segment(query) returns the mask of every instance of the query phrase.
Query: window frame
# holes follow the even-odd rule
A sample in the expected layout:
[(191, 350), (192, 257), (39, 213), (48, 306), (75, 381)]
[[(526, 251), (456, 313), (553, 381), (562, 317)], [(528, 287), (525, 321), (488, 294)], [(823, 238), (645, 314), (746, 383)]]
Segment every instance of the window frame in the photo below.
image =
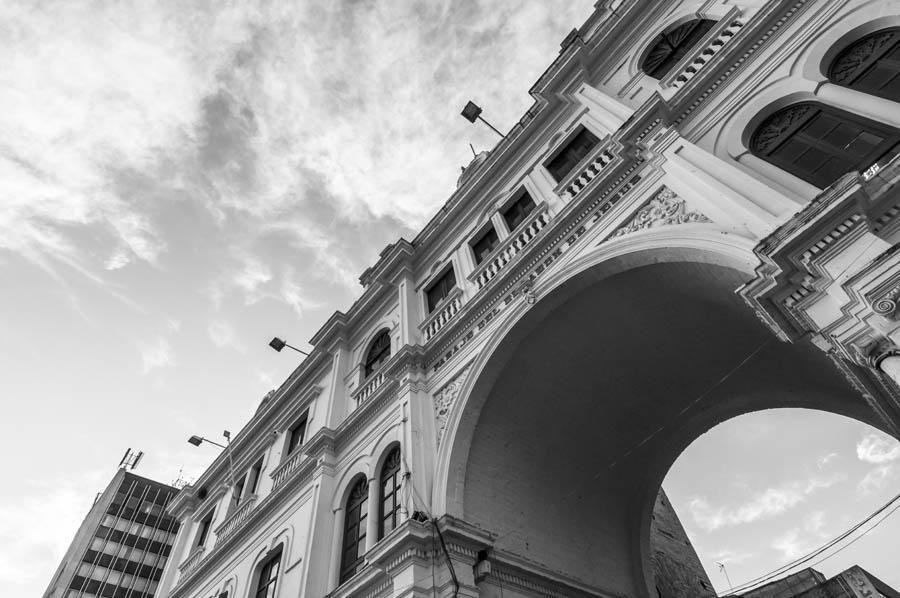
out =
[[(382, 328), (373, 338), (368, 345), (363, 364), (363, 380), (367, 379), (381, 368), (381, 366), (390, 359), (392, 352), (392, 340), (389, 328)], [(374, 357), (372, 354), (376, 347), (378, 342), (383, 338), (387, 338), (387, 343)]]
[[(378, 527), (378, 540), (383, 539), (385, 535), (385, 520), (391, 517), (392, 521), (391, 531), (395, 530), (400, 523), (400, 511), (402, 507), (399, 496), (402, 483), (402, 454), (400, 445), (395, 445), (388, 452), (381, 467), (379, 474)], [(392, 489), (390, 494), (385, 494), (385, 485), (388, 481), (392, 481)], [(392, 503), (389, 511), (384, 510), (388, 499), (392, 499)], [(396, 464), (390, 463), (396, 454)]]
[[(748, 148), (751, 154), (788, 173), (799, 178), (812, 185), (823, 189), (827, 188), (847, 173), (855, 171), (861, 172), (870, 166), (882, 160), (884, 156), (892, 152), (896, 155), (900, 149), (900, 130), (885, 123), (864, 117), (820, 101), (801, 101), (788, 104), (767, 112), (765, 116), (757, 120), (748, 139)], [(795, 139), (834, 158), (851, 157), (844, 154), (826, 153), (834, 147), (803, 132), (820, 115), (826, 115), (846, 123), (856, 125), (861, 131), (882, 136), (884, 141), (869, 152), (864, 158), (860, 158), (850, 169), (837, 175), (829, 182), (815, 178), (817, 173), (801, 171), (783, 157), (777, 154), (778, 150), (790, 140)], [(762, 142), (759, 138), (766, 126), (779, 117), (788, 118), (788, 123), (769, 146), (764, 148), (758, 147)], [(803, 107), (809, 108), (793, 120), (790, 120), (790, 111)]]
[[(472, 253), (475, 264), (479, 266), (487, 260), (494, 252), (501, 243), (501, 239), (492, 221), (488, 221), (472, 238), (468, 243), (470, 249)], [(480, 254), (476, 246), (486, 239), (493, 234), (493, 241), (489, 243), (486, 251)]]
[[(453, 263), (452, 262), (442, 269), (438, 275), (432, 277), (423, 289), (423, 293), (426, 315), (429, 316), (436, 312), (446, 302), (447, 298), (453, 294), (454, 290), (459, 288), (459, 284)], [(453, 284), (447, 289), (445, 294), (432, 305), (430, 295), (431, 291), (435, 289), (449, 274), (453, 279)]]
[[(721, 20), (708, 18), (696, 14), (694, 18), (671, 24), (656, 35), (648, 42), (640, 61), (639, 70), (645, 75), (662, 83), (668, 77), (672, 75), (675, 68), (716, 26)], [(658, 65), (648, 71), (647, 64), (657, 47), (666, 42), (672, 49)], [(688, 35), (673, 47), (669, 38), (674, 33), (688, 25), (693, 25)], [(668, 65), (665, 71), (660, 72), (660, 67)], [(698, 29), (703, 29), (698, 35), (693, 35)], [(677, 57), (671, 59), (672, 55)]]
[[(877, 89), (864, 87), (867, 83), (860, 83), (875, 67), (885, 62), (900, 62), (900, 26), (892, 26), (890, 27), (883, 27), (863, 35), (857, 36), (851, 41), (844, 43), (828, 62), (827, 67), (822, 69), (828, 81), (839, 86), (891, 101), (900, 103), (900, 96), (892, 96)], [(892, 36), (892, 40), (883, 47), (876, 50), (854, 69), (847, 80), (840, 80), (837, 70), (840, 61), (847, 55), (870, 39), (885, 35)], [(896, 53), (897, 57), (893, 59), (886, 59), (887, 54)], [(898, 67), (894, 80), (900, 77), (900, 67)], [(900, 81), (896, 84), (900, 89)]]
[[(343, 584), (357, 574), (365, 561), (365, 546), (367, 535), (368, 520), (369, 482), (365, 475), (358, 475), (352, 480), (344, 505), (344, 519), (342, 527), (339, 575), (339, 584)], [(352, 561), (347, 558), (348, 552), (351, 546), (355, 555)], [(350, 543), (348, 541), (350, 533), (355, 526), (355, 533)], [(362, 545), (362, 555), (360, 555), (360, 545)]]
[[(553, 151), (542, 163), (544, 168), (558, 185), (562, 184), (571, 177), (572, 173), (576, 171), (602, 142), (602, 138), (595, 133), (582, 123), (577, 126)], [(578, 160), (572, 163), (569, 169), (558, 177), (554, 170), (554, 164), (574, 143), (582, 134), (586, 134), (594, 138), (594, 142)]]
[[(309, 421), (309, 413), (307, 409), (292, 426), (288, 428), (287, 435), (287, 439), (285, 447), (285, 460), (292, 455), (304, 444)], [(296, 431), (302, 427), (302, 431), (299, 436), (299, 440), (295, 442)]]
[(209, 537), (214, 519), (216, 509), (212, 506), (199, 521), (199, 526), (195, 535), (193, 546), (196, 550), (201, 547), (205, 547)]
[[(265, 598), (269, 596), (270, 586), (271, 588), (272, 596), (276, 595), (279, 580), (281, 572), (281, 559), (283, 555), (283, 551), (280, 545), (276, 552), (267, 557), (257, 566), (254, 587), (251, 598)], [(272, 568), (276, 569), (272, 577)], [(264, 581), (263, 573), (266, 573), (265, 582)]]
[[(527, 189), (523, 188), (519, 193), (515, 195), (513, 200), (508, 202), (499, 212), (510, 234), (517, 230), (537, 209), (538, 205)], [(509, 214), (526, 199), (530, 200), (531, 208), (524, 212), (520, 221), (513, 226), (510, 221)]]

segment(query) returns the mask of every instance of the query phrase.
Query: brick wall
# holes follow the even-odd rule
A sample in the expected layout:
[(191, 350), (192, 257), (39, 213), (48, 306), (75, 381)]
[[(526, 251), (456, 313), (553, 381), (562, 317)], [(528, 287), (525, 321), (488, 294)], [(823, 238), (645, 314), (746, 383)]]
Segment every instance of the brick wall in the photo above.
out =
[(651, 560), (655, 581), (656, 598), (712, 598), (716, 596), (709, 579), (675, 512), (662, 488), (655, 503), (651, 524), (650, 540)]

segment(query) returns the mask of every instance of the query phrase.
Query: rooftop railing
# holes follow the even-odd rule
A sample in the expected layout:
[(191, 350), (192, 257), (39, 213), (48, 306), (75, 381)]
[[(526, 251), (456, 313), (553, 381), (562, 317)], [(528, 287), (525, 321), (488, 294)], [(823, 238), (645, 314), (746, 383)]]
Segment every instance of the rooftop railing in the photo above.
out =
[(421, 329), (424, 333), (426, 342), (434, 337), (459, 311), (462, 304), (461, 289), (457, 288), (448, 295), (443, 302), (421, 325)]
[(542, 204), (507, 238), (496, 248), (492, 255), (475, 270), (469, 278), (477, 284), (479, 290), (483, 289), (486, 285), (530, 243), (550, 221), (550, 216), (546, 204)]

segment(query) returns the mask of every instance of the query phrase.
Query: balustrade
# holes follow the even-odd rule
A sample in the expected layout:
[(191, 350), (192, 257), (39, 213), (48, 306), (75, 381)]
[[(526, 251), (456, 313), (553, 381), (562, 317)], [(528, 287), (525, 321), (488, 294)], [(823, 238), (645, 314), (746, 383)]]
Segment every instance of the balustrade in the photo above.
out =
[(458, 289), (446, 299), (444, 304), (429, 317), (422, 326), (425, 336), (425, 340), (428, 341), (438, 333), (459, 311), (462, 304), (461, 291)]
[(278, 467), (271, 475), (273, 482), (273, 493), (284, 483), (299, 466), (302, 460), (303, 454), (302, 450), (296, 450), (289, 456), (287, 460)]
[(239, 506), (215, 531), (217, 539), (217, 544), (223, 542), (240, 527), (242, 523), (246, 520), (253, 508), (256, 500), (256, 495), (252, 495), (243, 500)]
[(205, 546), (196, 546), (185, 561), (179, 566), (179, 570), (182, 579), (184, 578), (192, 572), (202, 560), (205, 553)]
[(517, 228), (495, 251), (492, 257), (484, 262), (470, 277), (478, 286), (479, 290), (483, 289), (490, 281), (529, 244), (550, 221), (550, 217), (545, 205), (532, 214), (530, 218)]
[(669, 86), (677, 89), (689, 81), (706, 64), (734, 37), (744, 24), (741, 19), (733, 19), (725, 22), (727, 23), (707, 45), (699, 47), (693, 58), (688, 60), (686, 66), (673, 77), (666, 78)]
[(596, 178), (604, 167), (613, 160), (614, 156), (610, 151), (604, 149), (598, 153), (594, 159), (576, 176), (566, 185), (560, 194), (565, 199), (570, 200), (577, 196), (594, 178)]
[(385, 377), (383, 373), (380, 371), (373, 374), (370, 380), (367, 381), (354, 395), (355, 402), (357, 407), (373, 394), (383, 384)]

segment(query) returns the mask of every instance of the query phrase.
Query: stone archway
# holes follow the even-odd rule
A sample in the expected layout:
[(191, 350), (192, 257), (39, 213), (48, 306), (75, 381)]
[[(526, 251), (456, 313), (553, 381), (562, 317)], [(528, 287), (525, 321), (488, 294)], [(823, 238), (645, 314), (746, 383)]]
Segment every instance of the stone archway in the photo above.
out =
[(511, 554), (575, 581), (599, 595), (647, 596), (653, 581), (649, 563), (649, 518), (664, 475), (685, 446), (716, 424), (745, 413), (775, 407), (801, 407), (834, 412), (885, 429), (875, 412), (822, 352), (806, 343), (780, 343), (734, 292), (749, 277), (747, 260), (689, 247), (627, 253), (575, 273), (519, 317), (481, 359), (454, 410), (446, 444), (442, 446), (436, 494), (446, 512), (494, 535), (493, 549)]

